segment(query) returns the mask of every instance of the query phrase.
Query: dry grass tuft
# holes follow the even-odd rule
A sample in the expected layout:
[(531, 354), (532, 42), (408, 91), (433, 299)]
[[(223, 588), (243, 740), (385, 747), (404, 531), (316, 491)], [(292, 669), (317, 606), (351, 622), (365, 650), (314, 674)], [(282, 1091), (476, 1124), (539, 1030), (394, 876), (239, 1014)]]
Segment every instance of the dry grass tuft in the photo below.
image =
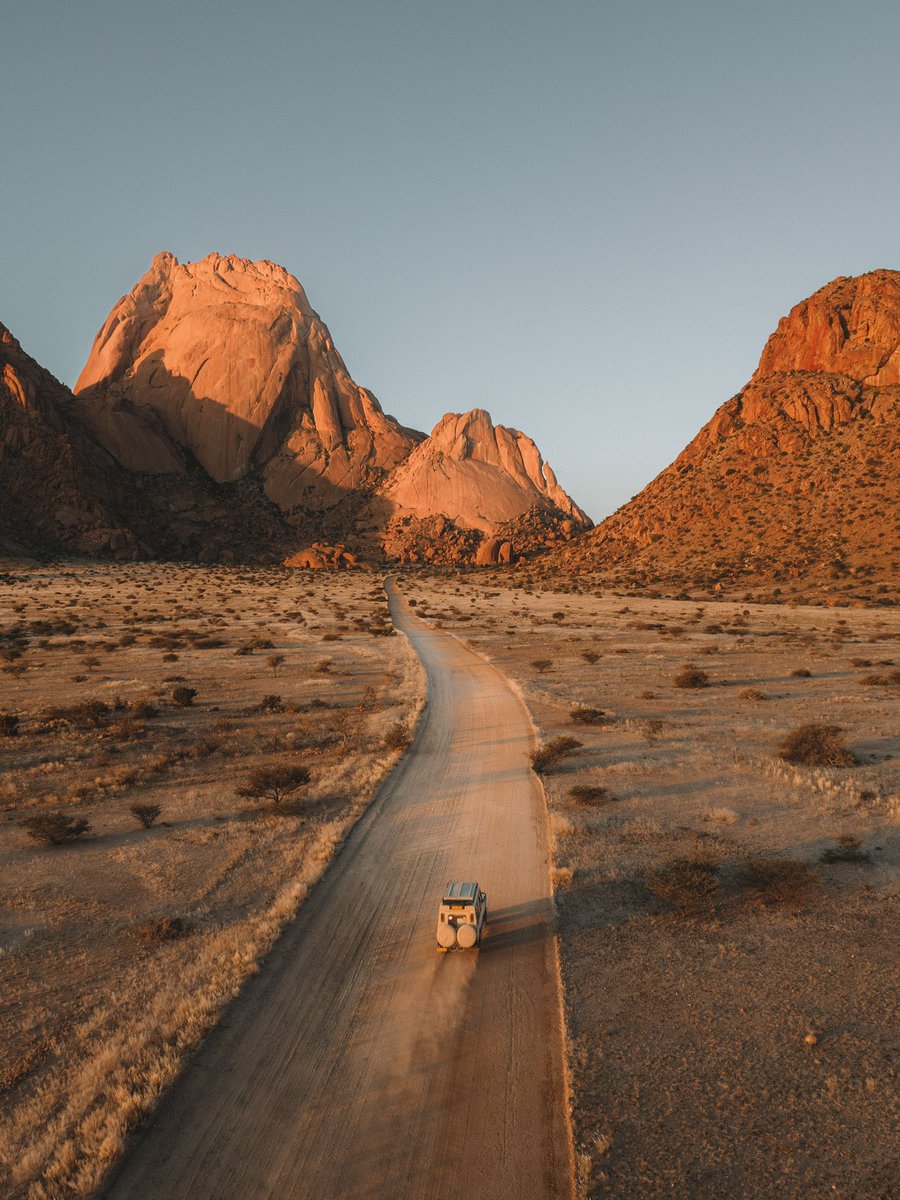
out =
[(824, 864), (857, 863), (871, 863), (871, 855), (862, 849), (862, 839), (853, 835), (841, 835), (836, 840), (836, 845), (823, 850), (819, 857), (819, 861)]
[(150, 942), (162, 942), (178, 940), (189, 935), (195, 931), (195, 923), (177, 915), (139, 923), (132, 927), (132, 933), (140, 940)]
[(704, 821), (722, 824), (733, 824), (738, 820), (737, 815), (734, 810), (726, 807), (716, 807), (707, 811), (701, 818)]
[(383, 740), (383, 745), (386, 750), (391, 751), (405, 751), (410, 742), (410, 735), (406, 726), (403, 722), (399, 721), (393, 723), (388, 729)]

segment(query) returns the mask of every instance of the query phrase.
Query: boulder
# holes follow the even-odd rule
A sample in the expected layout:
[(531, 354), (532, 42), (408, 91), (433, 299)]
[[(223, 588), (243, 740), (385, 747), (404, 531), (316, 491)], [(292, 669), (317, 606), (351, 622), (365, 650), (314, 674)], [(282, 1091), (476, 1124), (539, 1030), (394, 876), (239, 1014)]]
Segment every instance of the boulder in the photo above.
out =
[(475, 564), (483, 566), (497, 564), (501, 544), (500, 540), (495, 538), (485, 538), (481, 543), (478, 548), (475, 559)]

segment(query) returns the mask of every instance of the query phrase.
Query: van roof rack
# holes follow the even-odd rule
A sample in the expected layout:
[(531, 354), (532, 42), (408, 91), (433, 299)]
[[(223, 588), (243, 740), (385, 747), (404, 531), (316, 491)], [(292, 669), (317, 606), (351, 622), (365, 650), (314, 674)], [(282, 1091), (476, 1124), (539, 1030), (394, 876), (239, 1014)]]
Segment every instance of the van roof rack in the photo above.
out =
[(458, 881), (448, 883), (444, 898), (446, 902), (474, 902), (478, 893), (478, 886), (477, 882), (462, 882)]

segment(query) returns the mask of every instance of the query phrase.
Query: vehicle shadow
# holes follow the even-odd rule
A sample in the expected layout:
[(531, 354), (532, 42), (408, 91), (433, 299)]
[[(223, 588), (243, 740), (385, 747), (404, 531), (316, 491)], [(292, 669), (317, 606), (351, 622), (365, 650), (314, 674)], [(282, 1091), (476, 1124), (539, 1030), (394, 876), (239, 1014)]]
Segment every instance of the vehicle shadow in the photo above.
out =
[(555, 919), (552, 901), (547, 897), (495, 910), (489, 910), (486, 930), (480, 949), (482, 954), (497, 954), (552, 937), (555, 931)]

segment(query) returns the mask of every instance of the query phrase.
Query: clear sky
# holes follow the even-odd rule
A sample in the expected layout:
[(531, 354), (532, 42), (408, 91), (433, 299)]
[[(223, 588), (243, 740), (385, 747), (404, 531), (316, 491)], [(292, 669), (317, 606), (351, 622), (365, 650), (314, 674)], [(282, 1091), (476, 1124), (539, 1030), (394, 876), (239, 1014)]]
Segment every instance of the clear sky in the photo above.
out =
[(214, 250), (277, 261), (300, 278), (355, 377), (403, 422), (429, 431), (444, 413), (478, 407), (532, 435), (566, 488), (597, 519), (644, 486), (748, 378), (779, 315), (833, 277), (899, 265), (900, 4), (895, 0), (580, 0), (416, 0), (253, 0), (0, 0), (0, 316), (32, 355), (71, 385), (104, 318), (162, 248), (189, 262)]

